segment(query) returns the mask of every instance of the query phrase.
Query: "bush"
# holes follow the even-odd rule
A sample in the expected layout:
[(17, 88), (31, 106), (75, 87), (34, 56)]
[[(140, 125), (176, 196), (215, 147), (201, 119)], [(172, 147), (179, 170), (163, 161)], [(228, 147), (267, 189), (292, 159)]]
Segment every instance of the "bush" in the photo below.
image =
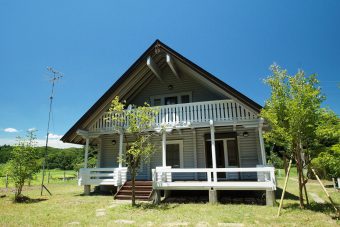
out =
[(312, 161), (312, 167), (317, 171), (318, 175), (322, 178), (330, 179), (332, 178), (336, 178), (340, 177), (340, 144), (336, 144), (326, 151), (320, 153), (316, 159), (315, 157)]
[(12, 149), (10, 160), (7, 162), (5, 171), (8, 173), (10, 178), (12, 178), (15, 185), (15, 201), (21, 201), (22, 195), (22, 189), (26, 181), (32, 179), (35, 173), (39, 172), (41, 163), (39, 153), (35, 146), (35, 142), (36, 138), (33, 131), (30, 131), (25, 139), (18, 139), (18, 144), (14, 146), (13, 151)]
[(282, 159), (282, 158), (279, 157), (277, 153), (271, 151), (269, 156), (268, 159), (268, 164), (272, 164), (275, 168), (280, 169), (284, 168), (284, 163)]

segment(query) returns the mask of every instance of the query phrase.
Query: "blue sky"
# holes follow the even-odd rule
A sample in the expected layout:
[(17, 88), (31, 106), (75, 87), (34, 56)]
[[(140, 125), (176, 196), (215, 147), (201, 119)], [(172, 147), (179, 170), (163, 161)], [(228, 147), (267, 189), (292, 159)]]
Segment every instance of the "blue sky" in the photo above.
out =
[(270, 74), (268, 68), (274, 61), (292, 74), (301, 68), (308, 74), (317, 73), (327, 100), (323, 103), (340, 115), (340, 84), (340, 1), (193, 1), (32, 1), (0, 0), (0, 76), (1, 80), (0, 99), (0, 144), (12, 143), (17, 135), (23, 135), (27, 129), (36, 128), (39, 142), (43, 144), (46, 132), (50, 87), (46, 67), (51, 66), (63, 73), (64, 77), (56, 86), (51, 132), (54, 138), (50, 145), (61, 146), (57, 141), (122, 74), (146, 49), (157, 38), (222, 80), (261, 104), (269, 97), (269, 89), (261, 81)]

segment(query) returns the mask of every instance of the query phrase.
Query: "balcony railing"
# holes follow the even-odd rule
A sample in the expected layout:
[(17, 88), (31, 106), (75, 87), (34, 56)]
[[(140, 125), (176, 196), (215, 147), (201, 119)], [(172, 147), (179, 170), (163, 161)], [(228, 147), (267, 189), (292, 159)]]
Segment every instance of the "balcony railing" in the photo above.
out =
[[(231, 100), (219, 100), (217, 101), (199, 102), (180, 104), (160, 106), (158, 107), (149, 107), (152, 108), (158, 108), (158, 113), (155, 118), (154, 128), (158, 128), (163, 125), (168, 126), (176, 126), (174, 127), (187, 126), (194, 124), (207, 123), (211, 120), (218, 122), (234, 122), (247, 121), (257, 119), (257, 115), (255, 112), (248, 109), (243, 105)], [(116, 128), (120, 124), (112, 120), (112, 112), (105, 112), (96, 120), (90, 128), (90, 131), (98, 132), (99, 131), (110, 131)]]

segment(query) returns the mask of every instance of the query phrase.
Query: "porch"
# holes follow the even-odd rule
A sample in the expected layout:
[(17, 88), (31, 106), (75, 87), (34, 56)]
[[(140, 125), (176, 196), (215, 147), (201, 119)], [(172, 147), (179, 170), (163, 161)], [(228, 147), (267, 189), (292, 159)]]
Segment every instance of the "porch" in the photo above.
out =
[[(274, 171), (274, 167), (237, 168), (198, 168), (192, 169), (186, 168), (180, 169), (168, 167), (158, 167), (152, 170), (152, 174), (153, 188), (156, 190), (271, 190), (269, 191), (276, 190), (276, 184)], [(199, 178), (199, 180), (186, 180), (188, 181), (174, 179), (174, 174), (189, 174), (187, 173), (196, 174), (201, 174), (204, 176)], [(253, 177), (244, 177), (243, 173), (254, 173)], [(216, 177), (220, 173), (225, 174), (224, 177)]]

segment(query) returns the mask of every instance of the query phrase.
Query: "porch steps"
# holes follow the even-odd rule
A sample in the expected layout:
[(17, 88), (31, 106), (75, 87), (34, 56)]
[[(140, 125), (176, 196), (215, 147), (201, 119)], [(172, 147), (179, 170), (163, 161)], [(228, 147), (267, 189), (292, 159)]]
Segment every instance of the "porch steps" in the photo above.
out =
[[(152, 181), (135, 181), (135, 190), (136, 200), (149, 201), (152, 193)], [(131, 200), (132, 194), (132, 182), (130, 181), (128, 181), (120, 188), (115, 196), (115, 199), (120, 200)]]

